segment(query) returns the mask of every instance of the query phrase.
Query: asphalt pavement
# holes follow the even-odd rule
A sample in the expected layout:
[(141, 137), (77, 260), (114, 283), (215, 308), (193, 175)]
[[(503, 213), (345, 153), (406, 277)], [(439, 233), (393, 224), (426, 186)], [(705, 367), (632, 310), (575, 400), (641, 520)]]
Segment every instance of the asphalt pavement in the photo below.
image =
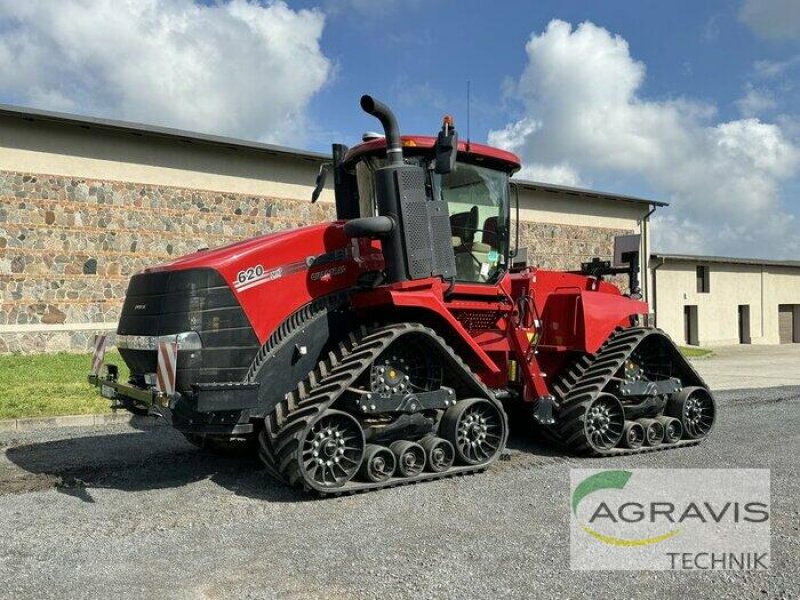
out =
[[(531, 434), (512, 436), (509, 460), (498, 462), (487, 473), (336, 499), (310, 499), (267, 478), (256, 460), (209, 456), (189, 445), (176, 431), (138, 419), (131, 425), (55, 429), (0, 434), (0, 598), (303, 598), (797, 598), (800, 589), (800, 387), (719, 392), (720, 420), (713, 435), (702, 446), (636, 456), (602, 459), (566, 457)], [(569, 569), (568, 499), (569, 467), (755, 467), (772, 469), (772, 564), (770, 572), (576, 572)]]
[(712, 356), (691, 360), (694, 366), (712, 390), (719, 390), (749, 388), (760, 388), (793, 385), (800, 386), (800, 344), (774, 344), (770, 345), (742, 345), (714, 347)]

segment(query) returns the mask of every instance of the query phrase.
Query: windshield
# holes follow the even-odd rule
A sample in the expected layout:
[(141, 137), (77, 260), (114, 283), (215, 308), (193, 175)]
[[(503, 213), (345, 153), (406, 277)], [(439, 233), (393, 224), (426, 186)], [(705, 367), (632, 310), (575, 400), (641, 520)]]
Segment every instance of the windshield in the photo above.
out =
[[(506, 270), (508, 255), (508, 175), (500, 171), (461, 162), (457, 162), (453, 171), (446, 175), (436, 175), (426, 161), (420, 158), (405, 158), (406, 163), (424, 165), (429, 174), (433, 192), (440, 199), (447, 203), (452, 233), (452, 242), (455, 256), (457, 281), (469, 282), (493, 282)], [(359, 161), (355, 167), (359, 196), (360, 216), (364, 217), (376, 215), (374, 180), (374, 171), (387, 163), (383, 157), (369, 157)]]

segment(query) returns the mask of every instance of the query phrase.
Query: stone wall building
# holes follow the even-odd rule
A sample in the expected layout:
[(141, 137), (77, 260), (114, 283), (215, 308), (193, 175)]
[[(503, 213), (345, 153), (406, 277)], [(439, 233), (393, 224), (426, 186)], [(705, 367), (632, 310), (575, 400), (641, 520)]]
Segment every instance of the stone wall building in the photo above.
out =
[[(86, 350), (95, 333), (114, 331), (129, 277), (143, 268), (206, 247), (213, 247), (265, 233), (331, 219), (335, 213), (330, 188), (314, 206), (309, 201), (317, 171), (328, 155), (245, 141), (147, 126), (0, 105), (0, 352), (25, 351)], [(643, 258), (649, 254), (649, 214), (659, 203), (642, 199), (519, 180), (521, 245), (528, 246), (530, 260), (543, 267), (573, 269), (594, 256), (611, 258), (614, 236), (624, 233), (642, 233)], [(644, 294), (649, 296), (647, 277), (643, 277)]]

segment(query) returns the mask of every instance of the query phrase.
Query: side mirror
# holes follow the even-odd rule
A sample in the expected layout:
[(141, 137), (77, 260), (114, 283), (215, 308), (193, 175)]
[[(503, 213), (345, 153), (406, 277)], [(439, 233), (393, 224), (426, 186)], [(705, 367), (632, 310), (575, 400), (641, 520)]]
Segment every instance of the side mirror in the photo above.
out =
[(457, 155), (458, 137), (456, 130), (452, 126), (452, 117), (445, 116), (442, 128), (438, 135), (434, 148), (435, 152), (435, 167), (434, 172), (441, 175), (451, 173), (455, 167)]
[(324, 188), (327, 177), (327, 173), (332, 167), (332, 163), (322, 163), (320, 167), (316, 180), (315, 188), (312, 193), (311, 202), (314, 203), (317, 201), (321, 193)]

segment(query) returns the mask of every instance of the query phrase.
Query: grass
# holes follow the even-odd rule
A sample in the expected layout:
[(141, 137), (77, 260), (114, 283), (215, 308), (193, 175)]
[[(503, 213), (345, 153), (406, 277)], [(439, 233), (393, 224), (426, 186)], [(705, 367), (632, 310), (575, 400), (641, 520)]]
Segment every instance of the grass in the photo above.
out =
[(706, 348), (690, 346), (681, 346), (680, 350), (683, 355), (688, 358), (696, 358), (707, 357), (713, 354), (712, 350)]
[[(15, 354), (0, 356), (0, 419), (83, 414), (97, 414), (110, 412), (109, 401), (101, 397), (96, 389), (85, 380), (91, 366), (91, 354), (52, 353), (33, 355)], [(116, 349), (106, 353), (106, 361), (120, 366), (120, 381), (128, 379), (128, 371)], [(684, 356), (692, 358), (706, 357), (713, 353), (710, 349), (684, 346), (679, 348)]]
[[(34, 355), (15, 354), (0, 356), (0, 419), (28, 417), (110, 413), (110, 402), (100, 396), (96, 388), (90, 385), (87, 380), (92, 358), (91, 354), (50, 353)], [(128, 378), (128, 371), (116, 350), (110, 350), (106, 355), (106, 362), (111, 362), (120, 366), (120, 381)]]

